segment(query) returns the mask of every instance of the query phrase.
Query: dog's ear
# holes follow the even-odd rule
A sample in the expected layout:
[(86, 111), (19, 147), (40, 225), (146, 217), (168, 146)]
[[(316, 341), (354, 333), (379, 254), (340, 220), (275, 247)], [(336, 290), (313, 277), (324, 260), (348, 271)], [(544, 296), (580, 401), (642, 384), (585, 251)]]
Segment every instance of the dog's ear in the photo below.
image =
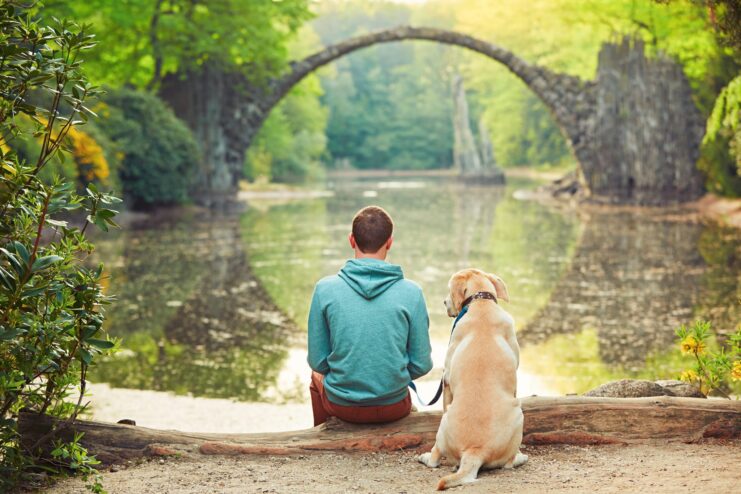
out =
[(465, 300), (468, 281), (468, 277), (459, 273), (452, 277), (449, 284), (452, 304), (456, 311), (461, 311), (463, 302)]
[(487, 272), (486, 277), (493, 283), (496, 292), (497, 298), (508, 302), (510, 301), (506, 285), (502, 279), (496, 275)]

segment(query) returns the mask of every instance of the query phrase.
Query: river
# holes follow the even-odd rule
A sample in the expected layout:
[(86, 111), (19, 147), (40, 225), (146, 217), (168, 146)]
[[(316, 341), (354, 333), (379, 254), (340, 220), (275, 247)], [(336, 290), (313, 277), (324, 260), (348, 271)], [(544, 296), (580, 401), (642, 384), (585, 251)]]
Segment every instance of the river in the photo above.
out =
[(146, 417), (140, 425), (207, 431), (279, 430), (310, 425), (305, 331), (308, 306), (315, 281), (337, 271), (352, 253), (346, 240), (353, 213), (367, 204), (382, 204), (395, 220), (395, 241), (388, 261), (402, 265), (405, 275), (422, 285), (430, 313), (435, 369), (420, 382), (422, 395), (432, 395), (439, 379), (451, 324), (443, 306), (449, 276), (458, 269), (475, 266), (498, 274), (508, 285), (511, 302), (504, 307), (515, 317), (522, 352), (518, 386), (520, 396), (580, 393), (606, 381), (623, 377), (676, 378), (684, 363), (676, 350), (674, 329), (697, 318), (709, 318), (722, 333), (729, 333), (741, 317), (737, 300), (741, 286), (740, 231), (678, 218), (664, 211), (614, 210), (588, 213), (517, 199), (515, 190), (533, 188), (531, 181), (513, 179), (506, 187), (465, 186), (447, 178), (372, 177), (329, 181), (318, 194), (251, 198), (244, 213), (209, 213), (191, 207), (128, 220), (122, 230), (98, 239), (97, 258), (107, 266), (106, 289), (118, 298), (107, 310), (107, 329), (122, 340), (122, 351), (103, 361), (93, 373), (93, 417), (110, 420), (134, 415)]

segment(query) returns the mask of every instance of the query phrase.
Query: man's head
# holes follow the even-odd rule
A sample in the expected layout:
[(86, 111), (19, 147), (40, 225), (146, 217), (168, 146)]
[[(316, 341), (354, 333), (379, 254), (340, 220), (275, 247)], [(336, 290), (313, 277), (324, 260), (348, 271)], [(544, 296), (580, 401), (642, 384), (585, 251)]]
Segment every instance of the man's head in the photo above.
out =
[(352, 226), (352, 232), (349, 237), (350, 245), (355, 251), (355, 257), (372, 257), (381, 259), (385, 259), (387, 252), (391, 247), (392, 242), (393, 222), (390, 216), (383, 208), (376, 206), (368, 206), (357, 212), (353, 219)]

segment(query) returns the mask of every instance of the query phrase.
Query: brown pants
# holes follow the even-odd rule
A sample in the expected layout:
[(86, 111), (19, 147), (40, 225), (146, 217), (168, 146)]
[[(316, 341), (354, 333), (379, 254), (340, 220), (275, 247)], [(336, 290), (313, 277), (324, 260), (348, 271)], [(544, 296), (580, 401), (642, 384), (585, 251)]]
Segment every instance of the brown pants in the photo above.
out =
[(348, 422), (357, 423), (377, 423), (390, 422), (401, 419), (409, 414), (411, 410), (411, 398), (409, 394), (399, 402), (390, 405), (372, 406), (345, 406), (332, 403), (327, 397), (323, 385), (324, 376), (316, 372), (312, 372), (310, 388), (314, 421), (314, 427), (323, 423), (332, 415)]

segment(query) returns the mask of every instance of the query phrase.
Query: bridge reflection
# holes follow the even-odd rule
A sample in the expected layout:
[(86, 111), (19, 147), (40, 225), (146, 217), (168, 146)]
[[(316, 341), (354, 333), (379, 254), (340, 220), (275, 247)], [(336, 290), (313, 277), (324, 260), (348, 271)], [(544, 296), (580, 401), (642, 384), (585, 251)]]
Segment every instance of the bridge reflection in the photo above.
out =
[[(621, 212), (593, 214), (586, 223), (580, 243), (568, 269), (553, 290), (548, 301), (517, 335), (523, 347), (543, 344), (557, 335), (578, 335), (585, 331), (596, 333), (599, 360), (603, 363), (636, 371), (644, 366), (648, 358), (672, 348), (675, 340), (674, 330), (681, 324), (688, 324), (695, 318), (709, 318), (721, 335), (731, 334), (741, 315), (738, 302), (741, 244), (738, 232), (690, 222), (653, 218), (646, 214)], [(562, 355), (564, 361), (568, 361), (569, 355)]]

